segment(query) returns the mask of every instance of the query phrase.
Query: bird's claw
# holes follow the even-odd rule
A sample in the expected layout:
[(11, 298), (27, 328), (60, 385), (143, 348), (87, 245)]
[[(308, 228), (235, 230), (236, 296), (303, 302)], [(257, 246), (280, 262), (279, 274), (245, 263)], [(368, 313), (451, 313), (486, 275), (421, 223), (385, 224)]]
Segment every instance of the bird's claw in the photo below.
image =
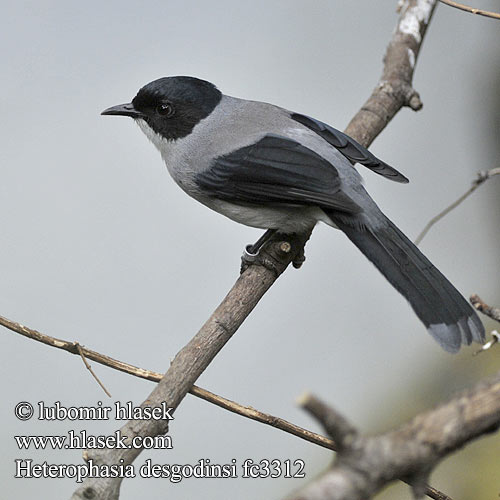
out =
[(303, 246), (292, 262), (292, 264), (295, 269), (299, 269), (302, 266), (306, 259), (305, 254), (305, 249)]

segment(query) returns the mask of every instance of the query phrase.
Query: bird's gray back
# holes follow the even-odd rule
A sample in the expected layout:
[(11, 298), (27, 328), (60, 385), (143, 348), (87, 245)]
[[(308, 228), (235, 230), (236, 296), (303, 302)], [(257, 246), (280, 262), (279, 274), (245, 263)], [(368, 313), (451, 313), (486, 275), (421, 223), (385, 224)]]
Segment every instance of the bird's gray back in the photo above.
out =
[(214, 159), (255, 143), (268, 134), (275, 134), (295, 140), (329, 161), (338, 172), (347, 189), (351, 186), (359, 185), (360, 176), (345, 157), (316, 133), (291, 118), (291, 111), (263, 102), (245, 100), (223, 95), (222, 100), (209, 116), (197, 124), (190, 135), (178, 141), (172, 149), (170, 158), (165, 158), (168, 168), (176, 181), (188, 171), (190, 175), (202, 172), (208, 168)]
[(245, 147), (256, 143), (268, 134), (275, 134), (296, 141), (328, 161), (337, 172), (341, 185), (341, 191), (362, 208), (364, 213), (359, 214), (355, 223), (363, 225), (366, 214), (370, 214), (373, 224), (380, 211), (363, 187), (361, 176), (345, 156), (323, 138), (307, 127), (291, 118), (291, 112), (283, 108), (263, 102), (245, 100), (224, 95), (218, 105), (211, 114), (197, 124), (189, 135), (175, 141), (169, 141), (141, 127), (160, 151), (171, 175), (177, 184), (192, 197), (207, 205), (212, 206), (212, 201), (199, 188), (195, 178), (210, 168), (216, 159)]

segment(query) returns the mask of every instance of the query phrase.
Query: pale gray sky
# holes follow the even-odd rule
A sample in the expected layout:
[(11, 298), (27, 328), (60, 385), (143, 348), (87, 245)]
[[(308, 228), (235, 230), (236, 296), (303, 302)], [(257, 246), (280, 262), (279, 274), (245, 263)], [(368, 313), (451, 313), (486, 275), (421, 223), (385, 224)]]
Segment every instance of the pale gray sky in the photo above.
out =
[[(231, 1), (90, 2), (37, 1), (3, 2), (0, 32), (2, 138), (0, 200), (2, 243), (0, 247), (0, 315), (146, 368), (164, 372), (177, 351), (194, 335), (237, 278), (241, 249), (261, 234), (213, 213), (186, 196), (169, 177), (161, 159), (132, 121), (98, 116), (102, 109), (131, 99), (141, 85), (161, 76), (184, 74), (209, 79), (226, 94), (271, 102), (315, 117), (342, 129), (368, 96), (380, 75), (382, 56), (396, 21), (395, 1), (337, 0), (311, 2), (262, 0), (244, 3)], [(390, 408), (406, 402), (397, 398), (411, 390), (420, 410), (451, 392), (446, 383), (434, 394), (419, 393), (419, 377), (433, 375), (439, 387), (450, 366), (462, 373), (476, 369), (469, 353), (455, 358), (441, 351), (405, 302), (341, 233), (320, 225), (307, 246), (307, 261), (301, 270), (288, 269), (201, 378), (198, 385), (317, 431), (317, 425), (295, 406), (295, 398), (308, 389), (332, 402), (364, 430), (387, 428), (401, 421)], [(387, 182), (363, 169), (367, 188), (386, 214), (413, 238), (429, 218), (465, 191), (477, 171), (493, 167), (498, 158), (498, 119), (491, 102), (499, 81), (499, 23), (440, 6), (433, 20), (418, 62), (415, 83), (425, 105), (419, 114), (403, 109), (370, 149), (411, 178), (408, 186)], [(81, 463), (80, 451), (18, 451), (12, 436), (21, 434), (58, 435), (74, 429), (96, 434), (112, 433), (118, 423), (18, 422), (12, 408), (19, 401), (90, 405), (107, 398), (78, 359), (2, 330), (1, 380), (3, 385), (1, 480), (4, 498), (68, 498), (75, 487), (73, 480), (14, 480), (14, 458), (32, 458), (39, 463)], [(171, 427), (174, 450), (142, 453), (136, 465), (150, 457), (156, 463), (195, 463), (202, 457), (221, 463), (249, 458), (304, 458), (309, 479), (329, 462), (329, 452), (187, 396)], [(466, 296), (476, 292), (498, 302), (498, 231), (498, 182), (492, 180), (430, 233), (421, 248)], [(180, 483), (139, 478), (123, 482), (122, 499), (196, 498), (278, 498), (302, 484), (299, 480), (186, 480)], [(142, 402), (153, 385), (93, 364), (115, 400)], [(483, 8), (498, 9), (498, 1), (482, 1)]]

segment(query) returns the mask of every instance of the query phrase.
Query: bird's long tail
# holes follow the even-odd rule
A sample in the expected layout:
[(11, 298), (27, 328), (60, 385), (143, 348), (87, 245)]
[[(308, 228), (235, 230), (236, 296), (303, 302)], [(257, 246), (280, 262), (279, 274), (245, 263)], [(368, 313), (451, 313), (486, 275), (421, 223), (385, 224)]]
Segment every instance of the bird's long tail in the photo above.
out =
[(385, 217), (372, 226), (355, 227), (340, 220), (332, 214), (331, 217), (336, 224), (409, 302), (412, 308), (431, 334), (446, 351), (457, 352), (462, 344), (469, 344), (473, 341), (484, 342), (484, 328), (476, 313), (472, 307), (446, 278), (394, 224)]

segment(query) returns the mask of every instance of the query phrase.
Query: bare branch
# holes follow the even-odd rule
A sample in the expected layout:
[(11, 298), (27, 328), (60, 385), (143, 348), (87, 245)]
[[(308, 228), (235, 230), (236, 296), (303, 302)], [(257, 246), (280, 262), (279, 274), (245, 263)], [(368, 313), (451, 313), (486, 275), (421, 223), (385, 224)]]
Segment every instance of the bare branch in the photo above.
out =
[(336, 445), (334, 441), (325, 437), (296, 425), (286, 420), (260, 411), (250, 406), (245, 406), (210, 392), (197, 386), (193, 386), (189, 392), (194, 395), (227, 410), (245, 417), (273, 427), (296, 436), (312, 443), (334, 451), (336, 450)]
[(473, 294), (470, 298), (470, 301), (475, 308), (479, 311), (493, 319), (500, 322), (500, 308), (495, 308), (490, 306), (483, 302), (477, 294)]
[[(72, 354), (81, 355), (83, 359), (87, 358), (108, 367), (149, 381), (158, 382), (162, 379), (163, 375), (159, 373), (141, 368), (115, 359), (82, 346), (77, 342), (72, 342), (52, 337), (1, 316), (0, 317), (0, 325), (14, 332), (52, 347), (56, 347)], [(304, 440), (336, 452), (337, 446), (333, 440), (298, 426), (286, 420), (260, 411), (250, 406), (245, 406), (220, 396), (200, 387), (193, 385), (189, 391), (192, 395), (239, 415), (289, 433)], [(435, 500), (452, 500), (451, 498), (427, 484), (425, 494)], [(86, 461), (90, 457), (86, 454)]]
[(339, 413), (312, 394), (306, 393), (299, 399), (298, 403), (319, 421), (332, 439), (337, 443), (339, 452), (349, 447), (358, 434), (356, 429)]
[(415, 244), (417, 247), (432, 227), (435, 224), (458, 206), (476, 190), (479, 186), (492, 177), (500, 174), (500, 168), (495, 168), (485, 172), (478, 172), (476, 179), (473, 182), (471, 187), (455, 201), (446, 208), (431, 219), (420, 233), (415, 240)]
[(452, 498), (436, 489), (428, 485), (427, 485), (425, 489), (425, 495), (435, 500), (453, 500)]
[[(344, 448), (337, 453), (336, 461), (331, 470), (318, 480), (307, 486), (290, 500), (358, 500), (362, 498), (370, 498), (388, 483), (400, 477), (407, 477), (417, 497), (423, 494), (425, 489), (424, 482), (432, 470), (440, 460), (469, 442), (485, 434), (496, 431), (500, 425), (500, 372), (488, 382), (481, 382), (471, 390), (432, 410), (421, 414), (400, 428), (375, 437), (356, 436), (344, 442)], [(322, 420), (338, 421), (338, 412), (333, 411), (331, 416), (323, 415)]]
[(369, 145), (385, 127), (403, 106), (407, 106), (416, 111), (423, 107), (419, 94), (412, 88), (412, 81), (416, 63), (420, 50), (422, 42), (436, 5), (436, 0), (419, 1), (415, 0), (405, 0), (401, 6), (399, 19), (391, 40), (386, 50), (382, 75), (377, 85), (369, 98), (349, 123), (346, 129), (346, 133), (365, 146)]
[(449, 6), (474, 14), (496, 19), (500, 19), (500, 13), (492, 12), (472, 7), (450, 0), (438, 0), (441, 2)]
[[(0, 324), (6, 328), (22, 335), (26, 337), (56, 348), (64, 350), (72, 354), (80, 355), (80, 351), (77, 347), (78, 343), (64, 340), (47, 335), (1, 316), (0, 317)], [(80, 348), (86, 358), (101, 364), (132, 375), (149, 380), (158, 382), (163, 375), (158, 373), (148, 371), (120, 361), (82, 346)]]
[[(0, 324), (10, 330), (32, 339), (53, 347), (57, 347), (70, 353), (78, 355), (119, 371), (154, 382), (158, 382), (162, 379), (163, 374), (137, 367), (102, 354), (87, 348), (75, 342), (70, 342), (52, 337), (0, 316)], [(200, 387), (193, 385), (189, 391), (192, 395), (239, 415), (260, 422), (296, 436), (300, 438), (328, 449), (335, 451), (336, 447), (332, 440), (296, 425), (286, 420), (260, 411), (250, 406), (245, 406), (220, 396)]]
[(500, 339), (500, 333), (495, 330), (491, 332), (491, 340), (482, 345), (480, 349), (474, 352), (473, 355), (477, 355), (492, 348), (495, 345), (499, 343)]
[(103, 390), (106, 394), (107, 396), (111, 398), (111, 395), (92, 369), (90, 365), (87, 361), (85, 355), (81, 346), (79, 343), (76, 343), (76, 347), (81, 358), (83, 362), (86, 367)]

